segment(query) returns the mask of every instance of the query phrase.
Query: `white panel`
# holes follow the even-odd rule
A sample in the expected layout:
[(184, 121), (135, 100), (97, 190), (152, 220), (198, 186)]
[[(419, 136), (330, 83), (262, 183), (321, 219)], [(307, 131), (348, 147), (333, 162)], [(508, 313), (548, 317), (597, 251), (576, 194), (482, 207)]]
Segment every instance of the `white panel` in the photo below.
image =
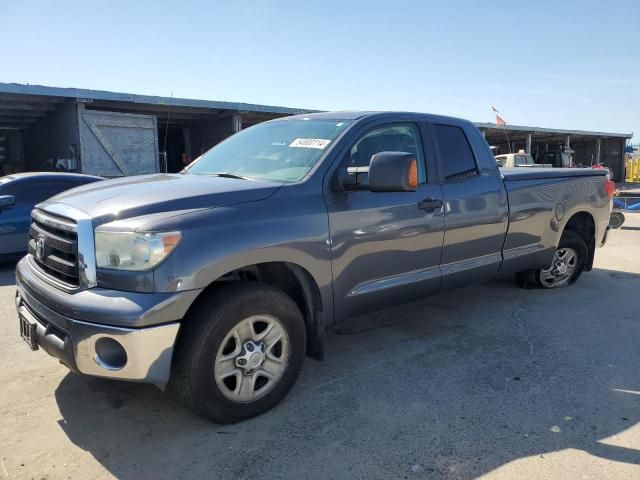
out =
[(98, 111), (79, 109), (79, 123), (82, 169), (83, 173), (109, 177), (115, 177), (155, 173), (159, 172), (158, 158), (157, 125), (155, 116)]

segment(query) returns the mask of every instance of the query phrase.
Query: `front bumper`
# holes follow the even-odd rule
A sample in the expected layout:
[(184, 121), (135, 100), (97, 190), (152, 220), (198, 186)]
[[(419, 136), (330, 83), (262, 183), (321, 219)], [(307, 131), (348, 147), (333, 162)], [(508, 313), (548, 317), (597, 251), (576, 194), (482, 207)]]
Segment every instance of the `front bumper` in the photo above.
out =
[[(131, 322), (135, 326), (141, 319), (156, 318), (166, 318), (166, 311), (170, 312), (172, 321), (139, 328), (116, 325), (107, 325), (73, 317), (52, 307), (57, 305), (49, 296), (48, 286), (34, 278), (26, 258), (19, 262), (16, 272), (16, 306), (20, 315), (28, 320), (34, 327), (35, 343), (52, 356), (58, 359), (73, 371), (87, 375), (165, 385), (169, 381), (172, 354), (181, 319), (185, 309), (183, 296), (177, 293), (169, 298), (161, 297), (146, 310), (142, 308)], [(103, 312), (128, 293), (94, 288), (91, 299), (93, 303), (94, 312)], [(115, 362), (112, 354), (114, 345), (124, 353)], [(101, 321), (110, 321), (114, 317), (104, 316)], [(86, 316), (86, 311), (79, 312), (76, 307), (76, 313)], [(75, 297), (64, 292), (65, 297)], [(65, 298), (69, 303), (73, 298)]]

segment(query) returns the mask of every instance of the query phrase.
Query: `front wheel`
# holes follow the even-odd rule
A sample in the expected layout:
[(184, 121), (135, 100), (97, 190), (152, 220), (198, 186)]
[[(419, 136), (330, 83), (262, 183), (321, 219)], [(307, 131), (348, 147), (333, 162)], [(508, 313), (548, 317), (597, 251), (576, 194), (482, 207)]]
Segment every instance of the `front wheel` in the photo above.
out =
[(303, 363), (306, 341), (304, 320), (297, 305), (283, 292), (267, 285), (250, 283), (228, 286), (197, 305), (184, 321), (184, 326), (176, 348), (170, 388), (180, 402), (202, 416), (217, 423), (232, 423), (262, 414), (280, 402), (293, 386)]

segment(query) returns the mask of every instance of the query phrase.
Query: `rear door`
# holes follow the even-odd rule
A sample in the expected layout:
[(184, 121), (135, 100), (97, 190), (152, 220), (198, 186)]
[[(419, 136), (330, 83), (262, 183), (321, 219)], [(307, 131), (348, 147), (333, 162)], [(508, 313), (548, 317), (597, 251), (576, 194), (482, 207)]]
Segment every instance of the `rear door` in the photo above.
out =
[(496, 275), (502, 260), (502, 247), (506, 232), (508, 210), (506, 193), (499, 177), (499, 172), (488, 147), (477, 130), (470, 124), (451, 120), (446, 122), (433, 122), (431, 126), (435, 142), (445, 205), (445, 231), (441, 262), (442, 289), (445, 290), (488, 279)]
[(338, 175), (350, 167), (368, 167), (373, 154), (384, 151), (401, 151), (415, 154), (418, 161), (419, 184), (416, 192), (404, 192), (339, 191), (329, 187), (325, 193), (329, 214), (336, 323), (350, 317), (430, 295), (438, 292), (440, 280), (439, 264), (443, 238), (442, 192), (435, 169), (433, 147), (424, 123), (403, 120), (396, 122), (386, 121), (361, 128), (348, 143), (340, 157), (340, 163), (334, 174)]

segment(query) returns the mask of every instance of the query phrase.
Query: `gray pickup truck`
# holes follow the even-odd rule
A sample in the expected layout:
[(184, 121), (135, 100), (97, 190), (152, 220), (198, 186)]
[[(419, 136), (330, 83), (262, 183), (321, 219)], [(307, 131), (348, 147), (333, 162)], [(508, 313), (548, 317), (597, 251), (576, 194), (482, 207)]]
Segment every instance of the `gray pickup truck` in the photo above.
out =
[(469, 121), (427, 114), (358, 112), (296, 116), (263, 123), (240, 132), (207, 152), (181, 173), (122, 178), (80, 187), (41, 203), (33, 210), (28, 255), (17, 264), (17, 302), (21, 335), (35, 351), (39, 346), (73, 371), (94, 376), (151, 383), (170, 390), (187, 406), (212, 421), (229, 423), (255, 416), (277, 405), (292, 388), (306, 355), (323, 359), (325, 332), (348, 318), (490, 279), (499, 274), (515, 274), (523, 285), (553, 288), (571, 285), (583, 271), (591, 270), (595, 249), (606, 241), (614, 186), (603, 169), (500, 169), (480, 132)]

